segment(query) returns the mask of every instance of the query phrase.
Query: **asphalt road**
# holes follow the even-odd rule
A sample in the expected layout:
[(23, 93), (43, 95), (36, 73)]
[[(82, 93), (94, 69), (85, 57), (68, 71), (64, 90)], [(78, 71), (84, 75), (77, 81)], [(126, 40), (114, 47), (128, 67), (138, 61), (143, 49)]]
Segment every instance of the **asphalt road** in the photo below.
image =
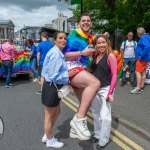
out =
[[(2, 80), (0, 80), (0, 115), (3, 119), (5, 127), (4, 130), (4, 134), (0, 142), (0, 150), (45, 150), (51, 148), (46, 148), (44, 144), (40, 141), (43, 135), (43, 121), (44, 113), (43, 115), (44, 108), (41, 103), (40, 95), (36, 95), (34, 92), (39, 89), (39, 84), (24, 80), (20, 79), (16, 80), (15, 78), (15, 87), (7, 89), (5, 88)], [(93, 144), (88, 141), (82, 141), (75, 139), (69, 139), (69, 132), (70, 128), (69, 123), (72, 117), (74, 116), (76, 109), (75, 105), (72, 103), (68, 103), (67, 99), (61, 102), (61, 107), (62, 109), (61, 114), (58, 119), (54, 128), (54, 133), (56, 137), (65, 143), (65, 146), (61, 150), (96, 150), (96, 144)], [(121, 150), (123, 149), (128, 150), (137, 149), (139, 150), (146, 149), (148, 150), (149, 144), (148, 142), (135, 135), (128, 130), (118, 124), (114, 122), (111, 136), (111, 140), (110, 144), (106, 148), (106, 150)], [(89, 122), (88, 124), (91, 131), (93, 130), (93, 126), (91, 121), (91, 117), (89, 115)]]

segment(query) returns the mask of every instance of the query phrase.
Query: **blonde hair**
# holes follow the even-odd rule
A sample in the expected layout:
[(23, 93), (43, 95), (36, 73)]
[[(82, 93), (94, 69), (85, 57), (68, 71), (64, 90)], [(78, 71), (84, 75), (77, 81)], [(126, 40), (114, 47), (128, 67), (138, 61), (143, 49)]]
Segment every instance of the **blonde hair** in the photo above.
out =
[(96, 52), (95, 53), (95, 57), (97, 57), (98, 56), (100, 52), (98, 51), (97, 44), (97, 40), (101, 37), (105, 39), (107, 44), (106, 50), (105, 53), (108, 54), (112, 52), (111, 44), (109, 38), (108, 39), (105, 35), (101, 34), (103, 35), (99, 35), (96, 40), (96, 44), (95, 48)]

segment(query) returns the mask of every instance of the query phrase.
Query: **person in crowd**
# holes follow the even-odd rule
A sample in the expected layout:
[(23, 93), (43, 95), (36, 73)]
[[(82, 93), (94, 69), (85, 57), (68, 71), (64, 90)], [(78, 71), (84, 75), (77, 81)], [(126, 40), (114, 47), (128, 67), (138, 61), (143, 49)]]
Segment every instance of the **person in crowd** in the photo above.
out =
[(75, 93), (80, 102), (79, 107), (77, 112), (73, 118), (70, 123), (71, 126), (70, 135), (71, 138), (78, 138), (82, 140), (86, 140), (90, 139), (91, 134), (87, 126), (87, 121), (86, 114), (90, 106), (92, 101), (98, 90), (100, 86), (100, 81), (85, 69), (90, 65), (90, 59), (89, 59), (95, 50), (93, 48), (89, 48), (88, 45), (93, 43), (92, 42), (93, 38), (91, 34), (90, 35), (90, 30), (92, 26), (92, 23), (89, 14), (82, 14), (79, 23), (80, 28), (78, 29), (73, 30), (69, 35), (67, 39), (67, 45), (63, 51), (64, 55), (67, 60), (66, 62), (68, 67), (69, 72), (72, 70), (77, 69), (78, 73), (75, 75), (70, 77), (70, 85), (72, 86)]
[(150, 63), (150, 35), (145, 33), (147, 32), (145, 30), (143, 27), (139, 27), (138, 29), (137, 27), (137, 34), (140, 39), (138, 42), (137, 47), (135, 52), (136, 62), (136, 70), (135, 68), (136, 76), (137, 84), (135, 88), (132, 90), (130, 90), (130, 93), (133, 94), (140, 94), (144, 89), (144, 84), (146, 77), (146, 68), (148, 64), (149, 61)]
[[(123, 62), (124, 64), (122, 65), (128, 65), (129, 67), (130, 72), (131, 84), (132, 87), (135, 87), (135, 52), (137, 44), (137, 42), (133, 40), (133, 32), (129, 32), (127, 36), (127, 40), (123, 41), (121, 46), (120, 50), (122, 53), (123, 58)], [(126, 71), (127, 73), (126, 69), (123, 73), (121, 86), (124, 86), (126, 83)]]
[[(45, 107), (45, 112), (44, 129), (45, 133), (42, 139), (42, 143), (46, 143), (46, 147), (57, 148), (63, 147), (64, 143), (57, 141), (59, 140), (55, 138), (52, 132), (52, 130), (60, 112), (60, 100), (61, 100), (58, 96), (57, 88), (58, 89), (60, 89), (64, 84), (68, 84), (69, 80), (68, 70), (63, 53), (61, 52), (66, 45), (67, 40), (66, 39), (66, 35), (64, 32), (60, 31), (54, 34), (54, 36), (53, 40), (55, 45), (50, 50), (47, 54), (44, 61), (42, 69), (42, 74), (41, 74), (44, 79), (44, 82), (42, 92), (42, 103)], [(71, 75), (75, 75), (73, 74), (78, 72), (72, 72)]]
[(42, 92), (42, 88), (44, 81), (44, 80), (41, 76), (41, 72), (44, 60), (47, 53), (53, 46), (52, 41), (51, 43), (48, 39), (48, 33), (46, 32), (42, 32), (41, 34), (41, 38), (42, 42), (38, 44), (37, 49), (37, 58), (38, 72), (40, 77), (40, 81), (41, 87), (40, 91), (36, 91), (36, 94), (41, 94)]
[(24, 38), (23, 41), (23, 48), (25, 51), (28, 45), (27, 44), (27, 38)]
[(0, 52), (0, 56), (2, 61), (2, 66), (4, 67), (6, 75), (7, 75), (6, 79), (6, 83), (5, 87), (7, 88), (12, 87), (12, 82), (11, 75), (12, 77), (13, 66), (15, 63), (15, 49), (13, 45), (13, 41), (12, 39), (8, 39), (8, 41), (3, 44), (1, 44)]
[(37, 54), (36, 47), (33, 42), (32, 39), (28, 39), (27, 42), (28, 49), (29, 49), (31, 50), (24, 53), (30, 56), (31, 66), (32, 70), (34, 74), (34, 77), (33, 82), (36, 82), (38, 80), (38, 76), (37, 63)]
[(97, 149), (100, 150), (100, 149), (105, 147), (109, 141), (111, 129), (111, 102), (113, 102), (113, 95), (117, 80), (117, 60), (115, 56), (112, 52), (111, 50), (111, 46), (109, 40), (106, 36), (101, 34), (97, 37), (95, 49), (96, 49), (96, 52), (94, 56), (93, 61), (91, 66), (93, 74), (100, 80), (101, 84), (101, 86), (94, 99), (92, 102), (91, 109), (93, 117), (94, 123), (94, 135), (91, 139), (92, 143), (98, 142)]

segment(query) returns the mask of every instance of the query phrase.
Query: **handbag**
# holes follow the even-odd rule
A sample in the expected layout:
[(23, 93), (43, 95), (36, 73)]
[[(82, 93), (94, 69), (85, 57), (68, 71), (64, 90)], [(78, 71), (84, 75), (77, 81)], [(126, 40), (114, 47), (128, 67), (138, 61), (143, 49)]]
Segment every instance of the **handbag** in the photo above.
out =
[(56, 84), (54, 83), (53, 83), (56, 88), (58, 93), (58, 97), (61, 98), (61, 99), (66, 97), (71, 91), (71, 87), (68, 85), (63, 85), (63, 87), (59, 89), (58, 88)]

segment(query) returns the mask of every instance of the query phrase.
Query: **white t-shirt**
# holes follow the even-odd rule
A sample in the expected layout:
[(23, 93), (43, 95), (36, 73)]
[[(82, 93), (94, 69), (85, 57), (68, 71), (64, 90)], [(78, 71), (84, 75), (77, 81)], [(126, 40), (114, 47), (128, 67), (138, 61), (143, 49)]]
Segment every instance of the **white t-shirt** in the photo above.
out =
[(136, 40), (134, 45), (134, 42), (133, 41), (129, 42), (130, 41), (126, 40), (126, 45), (124, 49), (124, 41), (122, 44), (120, 49), (123, 49), (124, 51), (124, 58), (135, 58), (135, 51), (137, 44)]

